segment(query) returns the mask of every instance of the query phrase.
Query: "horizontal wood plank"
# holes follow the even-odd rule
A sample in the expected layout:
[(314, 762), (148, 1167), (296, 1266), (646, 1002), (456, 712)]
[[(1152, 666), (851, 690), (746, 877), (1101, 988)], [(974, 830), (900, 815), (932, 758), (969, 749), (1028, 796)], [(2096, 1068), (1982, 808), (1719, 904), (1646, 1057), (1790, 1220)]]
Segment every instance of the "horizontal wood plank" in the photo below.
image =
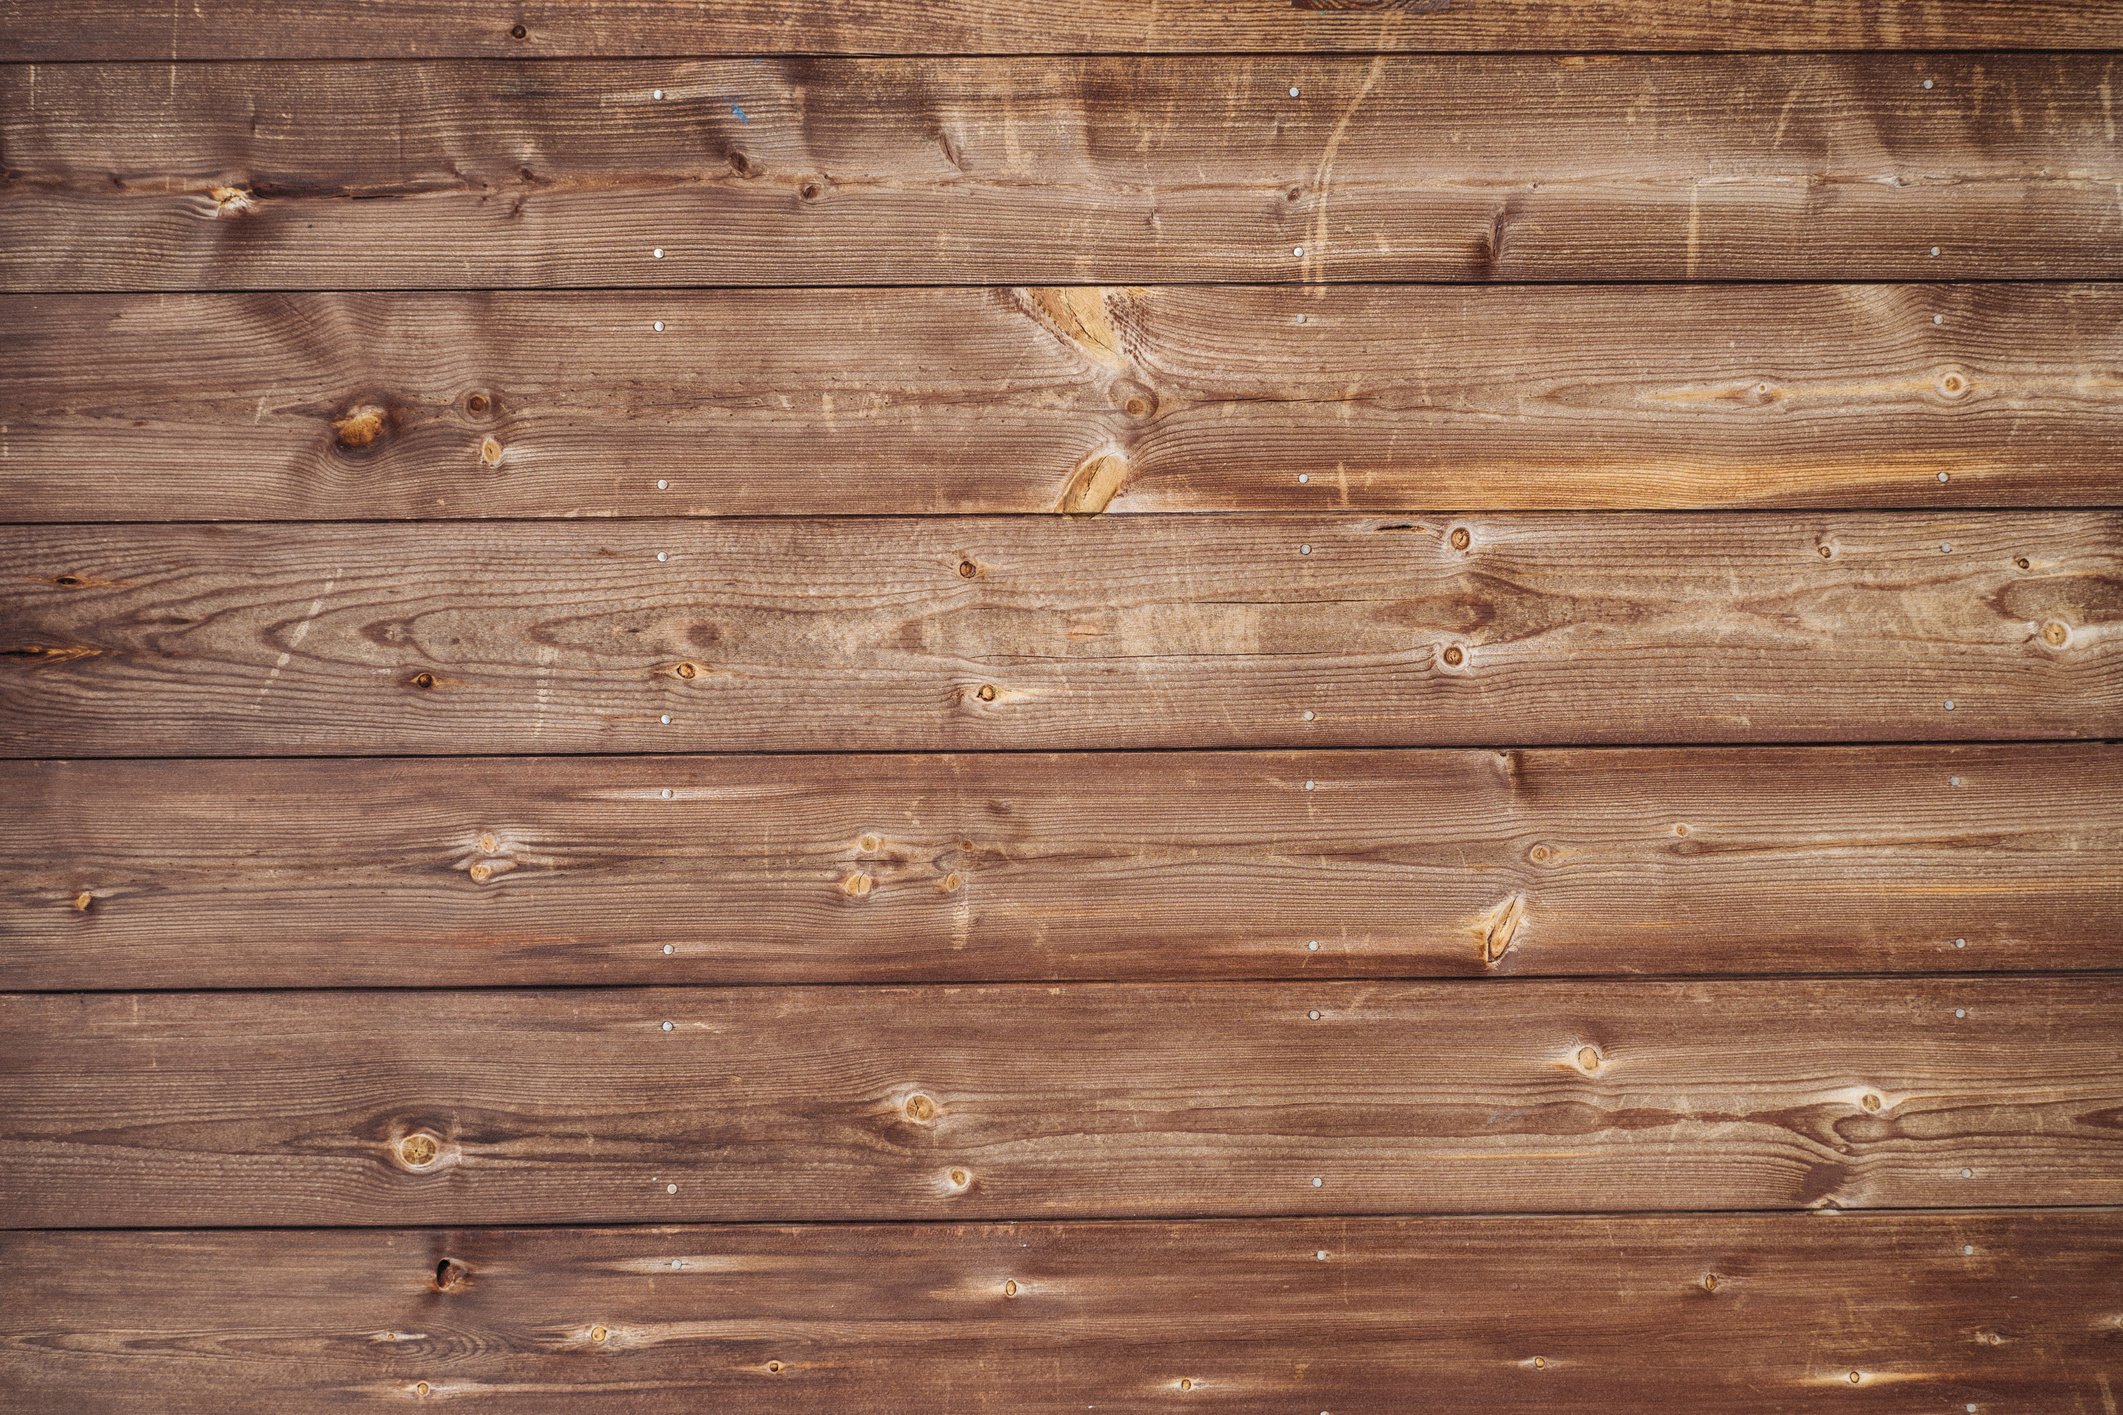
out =
[(0, 986), (17, 989), (1059, 979), (1923, 972), (2123, 968), (2123, 755), (2105, 745), (2024, 747), (883, 757), (80, 762), (0, 763)]
[(1069, 1411), (1150, 1408), (1189, 1398), (1223, 1409), (1402, 1413), (1414, 1391), (1435, 1410), (1786, 1412), (1855, 1399), (1871, 1410), (2101, 1409), (2123, 1288), (2123, 1221), (2107, 1213), (1358, 1220), (1266, 1222), (95, 1234), (1, 1235), (0, 1384), (33, 1409), (220, 1413), (232, 1403), (287, 1411), (439, 1401), (516, 1411)]
[(2111, 979), (1712, 981), (1076, 985), (0, 995), (0, 1214), (15, 1227), (336, 1225), (1762, 1209), (2114, 1204), (2122, 1194), (2123, 984)]
[(1970, 514), (1527, 515), (1395, 520), (1319, 516), (1104, 517), (282, 526), (13, 527), (0, 531), (0, 752), (15, 756), (392, 754), (1022, 748), (1499, 745), (2109, 737), (2123, 720), (2123, 518), (2110, 512)]
[(737, 61), (15, 66), (0, 70), (0, 138), (10, 178), (0, 193), (0, 290), (270, 289), (1384, 280), (2115, 278), (2123, 275), (2123, 172), (2113, 112), (2113, 57), (1811, 56), (1760, 58), (1329, 58)]
[(1126, 470), (1103, 495), (1105, 510), (1484, 510), (1778, 505), (1822, 508), (2123, 503), (2123, 297), (2110, 285), (1070, 288), (523, 294), (36, 296), (0, 301), (0, 504), (8, 521), (415, 519), (550, 516), (1000, 513), (1052, 511), (1079, 501), (1080, 469), (1105, 457)]
[(146, 0), (77, 0), (61, 8), (28, 0), (0, 0), (0, 59), (400, 58), (442, 56), (737, 54), (1352, 51), (1920, 49), (2123, 49), (2123, 12), (2113, 0), (1746, 0), (1517, 0), (1472, 6), (1429, 0), (1173, 0), (1125, 6), (1082, 0), (871, 0), (857, 7), (802, 0), (727, 0), (710, 7), (682, 0), (309, 0), (297, 11), (269, 0), (216, 0), (173, 8)]

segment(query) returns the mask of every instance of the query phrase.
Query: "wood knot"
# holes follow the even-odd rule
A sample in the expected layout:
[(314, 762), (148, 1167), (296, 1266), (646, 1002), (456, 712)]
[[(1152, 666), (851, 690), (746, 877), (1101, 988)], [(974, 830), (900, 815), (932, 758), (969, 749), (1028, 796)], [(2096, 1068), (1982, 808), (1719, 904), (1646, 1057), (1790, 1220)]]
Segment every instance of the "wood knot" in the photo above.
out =
[(1603, 1059), (1598, 1049), (1588, 1045), (1580, 1048), (1576, 1054), (1576, 1063), (1581, 1070), (1589, 1074), (1597, 1072), (1602, 1065)]
[(2031, 569), (2031, 563), (2027, 557), (2016, 557), (2014, 563), (2018, 569), (2025, 571)]
[(431, 672), (423, 671), (414, 674), (407, 680), (410, 685), (422, 690), (430, 690), (437, 686), (437, 680)]
[(958, 566), (958, 573), (961, 578), (969, 579), (975, 577), (978, 572), (978, 567), (970, 560), (962, 560)]
[(455, 1260), (445, 1257), (436, 1264), (434, 1282), (436, 1289), (440, 1291), (453, 1291), (462, 1287), (468, 1279), (469, 1273), (466, 1267)]
[(406, 1168), (416, 1170), (432, 1166), (441, 1154), (440, 1144), (435, 1136), (425, 1131), (415, 1131), (401, 1138), (396, 1148), (397, 1157)]
[(353, 408), (331, 424), (337, 448), (347, 451), (358, 451), (372, 447), (391, 431), (390, 416), (386, 409), (372, 404), (365, 404)]
[(906, 1118), (912, 1122), (925, 1124), (933, 1120), (938, 1112), (938, 1108), (933, 1100), (925, 1094), (915, 1093), (907, 1098), (902, 1107), (902, 1111)]
[(413, 1388), (415, 1394), (420, 1397), (425, 1398), (430, 1394), (431, 1390), (430, 1384), (425, 1381), (416, 1382)]
[(2053, 647), (2062, 647), (2068, 642), (2070, 635), (2069, 627), (2060, 622), (2052, 621), (2044, 624), (2041, 630), (2041, 636), (2044, 642)]
[(492, 404), (490, 396), (483, 392), (474, 391), (465, 397), (465, 407), (467, 412), (474, 417), (482, 417), (490, 411)]
[(527, 40), (528, 31), (526, 26), (520, 23), (512, 26), (509, 32), (512, 39), (519, 41)]
[(1457, 667), (1462, 665), (1465, 660), (1465, 653), (1458, 645), (1452, 645), (1445, 649), (1442, 656), (1444, 661), (1448, 666)]
[(215, 186), (210, 189), (210, 194), (216, 205), (216, 217), (233, 217), (245, 215), (255, 210), (255, 204), (251, 193), (241, 188), (226, 186)]
[(970, 1185), (970, 1175), (964, 1168), (952, 1168), (947, 1175), (947, 1182), (952, 1189), (962, 1191)]
[(821, 185), (816, 180), (806, 180), (800, 184), (798, 191), (801, 199), (805, 201), (816, 201), (822, 193)]
[(1718, 1290), (1720, 1283), (1719, 1277), (1715, 1273), (1705, 1274), (1701, 1285), (1706, 1292), (1714, 1293)]
[(487, 437), (481, 442), (479, 455), (481, 462), (489, 466), (497, 465), (503, 456), (503, 448), (501, 443), (493, 437)]
[(784, 1369), (784, 1364), (778, 1360), (770, 1360), (765, 1363), (765, 1370), (770, 1374), (780, 1374)]
[(982, 702), (994, 702), (997, 696), (997, 688), (992, 684), (983, 684), (977, 691), (976, 695)]
[(1465, 551), (1471, 543), (1471, 536), (1469, 530), (1463, 528), (1456, 528), (1450, 533), (1449, 541), (1453, 549)]
[(1958, 399), (1966, 395), (1970, 390), (1970, 380), (1958, 369), (1948, 369), (1941, 372), (1936, 379), (1936, 387), (1942, 396), (1949, 399)]
[(601, 1325), (591, 1327), (589, 1337), (592, 1342), (599, 1343), (606, 1341), (609, 1334), (607, 1328)]
[(1105, 512), (1123, 488), (1129, 474), (1128, 462), (1117, 452), (1108, 450), (1090, 453), (1077, 465), (1063, 491), (1057, 508), (1066, 515), (1090, 515)]
[(88, 912), (92, 907), (95, 901), (95, 896), (90, 891), (83, 891), (74, 896), (71, 907), (80, 912)]
[(840, 886), (843, 892), (851, 898), (862, 898), (868, 896), (872, 891), (874, 884), (872, 877), (865, 872), (855, 871), (845, 877)]
[(1881, 1109), (1883, 1102), (1879, 1095), (1872, 1093), (1867, 1093), (1862, 1098), (1861, 1103), (1864, 1109), (1869, 1112), (1876, 1112)]
[(488, 882), (493, 877), (493, 869), (488, 863), (481, 861), (472, 863), (468, 868), (468, 875), (473, 882), (480, 883)]
[(695, 663), (688, 661), (681, 661), (671, 668), (671, 673), (680, 679), (689, 681), (694, 679), (698, 676), (699, 668)]
[(954, 872), (945, 875), (937, 884), (937, 889), (941, 892), (947, 894), (956, 892), (962, 885), (961, 877)]

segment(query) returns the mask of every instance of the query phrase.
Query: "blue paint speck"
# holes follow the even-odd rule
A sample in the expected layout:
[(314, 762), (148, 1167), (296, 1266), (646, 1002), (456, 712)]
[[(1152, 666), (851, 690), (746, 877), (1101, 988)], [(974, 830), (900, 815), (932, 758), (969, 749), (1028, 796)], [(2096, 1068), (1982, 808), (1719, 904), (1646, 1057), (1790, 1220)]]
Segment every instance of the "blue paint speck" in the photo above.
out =
[(732, 110), (733, 115), (742, 123), (748, 123), (749, 119), (744, 109), (740, 106), (733, 105)]

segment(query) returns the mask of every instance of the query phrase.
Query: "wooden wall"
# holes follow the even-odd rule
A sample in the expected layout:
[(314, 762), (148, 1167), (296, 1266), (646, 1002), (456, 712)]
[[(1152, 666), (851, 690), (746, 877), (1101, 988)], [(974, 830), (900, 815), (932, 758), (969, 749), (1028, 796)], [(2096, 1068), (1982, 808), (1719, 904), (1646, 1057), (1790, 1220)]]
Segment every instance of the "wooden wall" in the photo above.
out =
[(2123, 0), (867, 0), (315, 0), (0, 2), (0, 1410), (89, 1412), (461, 1408), (497, 1411), (2108, 1411), (2123, 1381), (2123, 156), (2115, 114)]

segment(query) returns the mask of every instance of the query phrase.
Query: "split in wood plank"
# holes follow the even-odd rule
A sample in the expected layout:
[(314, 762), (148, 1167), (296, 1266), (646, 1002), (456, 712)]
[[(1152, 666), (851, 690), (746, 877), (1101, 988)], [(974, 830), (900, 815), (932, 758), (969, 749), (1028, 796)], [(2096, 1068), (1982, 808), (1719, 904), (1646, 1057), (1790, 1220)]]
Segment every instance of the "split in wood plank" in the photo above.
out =
[(1287, 515), (0, 528), (0, 755), (272, 755), (1598, 744), (2113, 737), (2123, 722), (2123, 517), (2111, 512), (1746, 514), (1566, 513), (1399, 519)]
[(0, 765), (0, 987), (23, 989), (1418, 976), (1935, 972), (2123, 968), (2123, 753), (2103, 745), (2009, 747), (589, 759), (33, 762)]
[(19, 1227), (331, 1225), (1050, 1217), (1179, 1217), (1386, 1213), (2001, 1206), (2114, 1204), (2123, 1193), (2123, 983), (2111, 978), (1722, 981), (1168, 984), (0, 995), (0, 1214)]
[(703, 285), (1145, 283), (1164, 281), (2113, 278), (2123, 275), (2123, 169), (2113, 109), (2115, 57), (1912, 56), (1100, 59), (66, 65), (0, 69), (0, 144), (11, 172), (0, 206), (0, 290), (444, 288)]
[(1070, 288), (526, 294), (24, 296), (0, 301), (0, 504), (8, 521), (439, 519), (525, 516), (1008, 513), (1068, 510), (1484, 510), (1774, 505), (1827, 507), (2123, 504), (2123, 298), (2112, 285)]
[(2098, 1407), (2123, 1291), (2123, 1220), (2109, 1212), (1282, 1221), (1268, 1222), (63, 1234), (2, 1235), (0, 1382), (36, 1409), (219, 1415), (237, 1403), (287, 1411), (430, 1398), (526, 1411), (1068, 1411), (1145, 1408), (1192, 1396), (1226, 1407), (1402, 1413), (1418, 1391), (1426, 1407), (1545, 1414), (1555, 1410), (1808, 1411), (1845, 1390), (1876, 1411)]
[(595, 0), (308, 0), (298, 10), (271, 0), (222, 0), (176, 8), (146, 0), (73, 0), (64, 6), (0, 0), (0, 58), (47, 60), (299, 59), (552, 56), (1137, 52), (1356, 51), (1471, 52), (1525, 50), (1679, 51), (2123, 48), (2123, 10), (2112, 0), (1712, 0), (1507, 0), (1460, 6), (1444, 0), (1174, 0), (1120, 6), (1098, 0), (872, 0), (860, 6), (787, 0)]

